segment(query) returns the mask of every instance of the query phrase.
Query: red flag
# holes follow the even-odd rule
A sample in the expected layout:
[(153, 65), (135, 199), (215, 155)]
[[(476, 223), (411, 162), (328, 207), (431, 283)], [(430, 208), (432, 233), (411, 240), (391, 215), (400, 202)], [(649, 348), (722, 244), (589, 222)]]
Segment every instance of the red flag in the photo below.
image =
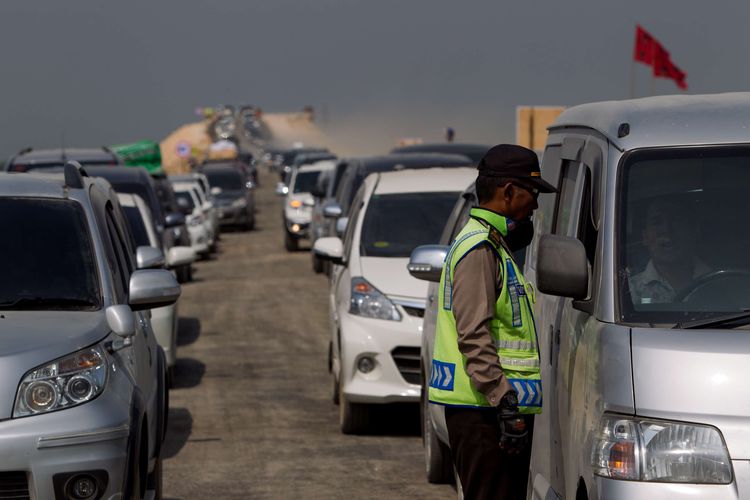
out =
[(685, 80), (686, 74), (675, 65), (671, 60), (669, 52), (651, 35), (645, 30), (641, 26), (637, 25), (634, 53), (634, 60), (648, 65), (653, 67), (653, 75), (656, 77), (662, 77), (674, 80), (678, 87), (684, 90), (688, 88)]
[(657, 41), (648, 33), (641, 26), (637, 25), (636, 28), (636, 34), (634, 56), (635, 61), (644, 63), (648, 65), (653, 65), (654, 60), (655, 46), (659, 45)]

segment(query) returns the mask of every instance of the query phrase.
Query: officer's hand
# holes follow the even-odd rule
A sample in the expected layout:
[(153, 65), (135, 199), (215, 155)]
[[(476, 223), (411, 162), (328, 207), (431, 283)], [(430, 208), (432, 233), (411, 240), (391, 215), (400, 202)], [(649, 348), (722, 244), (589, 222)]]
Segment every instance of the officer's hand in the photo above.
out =
[(500, 438), (499, 447), (509, 454), (519, 454), (525, 449), (528, 444), (528, 431), (525, 420), (518, 410), (518, 403), (516, 391), (510, 391), (503, 396), (497, 410), (497, 416)]

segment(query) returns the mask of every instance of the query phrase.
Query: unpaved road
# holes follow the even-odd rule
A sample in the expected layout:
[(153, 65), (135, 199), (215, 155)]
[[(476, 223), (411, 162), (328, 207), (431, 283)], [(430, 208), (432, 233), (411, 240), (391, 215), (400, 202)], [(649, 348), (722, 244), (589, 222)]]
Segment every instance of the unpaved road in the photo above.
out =
[(280, 202), (272, 192), (277, 178), (263, 171), (260, 188), (256, 193), (258, 225), (256, 231), (223, 233), (217, 257), (195, 264), (195, 282), (185, 285), (179, 307), (180, 323), (178, 356), (164, 456), (164, 491), (166, 499), (232, 499), (423, 498), (433, 500), (456, 498), (452, 487), (429, 485), (425, 479), (417, 406), (384, 407), (378, 413), (379, 423), (370, 436), (343, 436), (338, 429), (338, 408), (331, 403), (332, 382), (327, 370), (328, 323), (326, 278), (312, 273), (309, 251), (290, 254), (284, 251)]

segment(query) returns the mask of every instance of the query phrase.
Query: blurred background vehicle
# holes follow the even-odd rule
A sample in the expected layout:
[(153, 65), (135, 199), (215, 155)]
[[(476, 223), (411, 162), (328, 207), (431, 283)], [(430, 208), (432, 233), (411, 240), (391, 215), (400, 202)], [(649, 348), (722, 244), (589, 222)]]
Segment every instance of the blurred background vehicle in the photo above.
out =
[[(326, 236), (326, 232), (327, 220), (324, 214), (324, 208), (327, 204), (335, 199), (334, 196), (339, 183), (348, 164), (346, 161), (326, 160), (312, 164), (327, 163), (332, 164), (333, 168), (322, 171), (314, 188), (311, 193), (315, 199), (311, 220), (309, 234), (311, 247), (318, 238)], [(318, 258), (313, 251), (311, 253), (313, 269), (316, 273), (325, 272), (330, 267), (329, 263)]]
[(220, 224), (224, 226), (239, 226), (246, 230), (252, 230), (255, 226), (255, 203), (253, 190), (254, 186), (243, 167), (235, 162), (217, 162), (204, 165), (199, 169), (206, 177), (211, 187), (210, 192), (217, 202)]
[(417, 144), (393, 148), (390, 152), (392, 154), (432, 153), (453, 154), (463, 155), (471, 159), (476, 166), (490, 147), (486, 145), (462, 143), (428, 143), (426, 144)]
[(197, 190), (193, 183), (184, 183), (178, 182), (172, 184), (177, 198), (178, 204), (186, 218), (188, 230), (191, 241), (191, 247), (201, 258), (206, 258), (210, 253), (213, 242), (212, 235), (210, 231), (210, 222), (207, 218), (202, 206)]
[(309, 238), (310, 225), (315, 204), (315, 198), (312, 193), (322, 172), (333, 170), (334, 162), (318, 162), (296, 168), (291, 175), (288, 194), (284, 197), (283, 218), (286, 231), (284, 239), (285, 247), (289, 252), (298, 250), (300, 240)]
[(34, 149), (30, 147), (22, 150), (8, 159), (4, 169), (9, 172), (25, 172), (35, 170), (44, 170), (50, 172), (61, 172), (66, 161), (76, 161), (83, 166), (98, 165), (119, 165), (123, 162), (112, 150), (106, 147), (93, 148)]

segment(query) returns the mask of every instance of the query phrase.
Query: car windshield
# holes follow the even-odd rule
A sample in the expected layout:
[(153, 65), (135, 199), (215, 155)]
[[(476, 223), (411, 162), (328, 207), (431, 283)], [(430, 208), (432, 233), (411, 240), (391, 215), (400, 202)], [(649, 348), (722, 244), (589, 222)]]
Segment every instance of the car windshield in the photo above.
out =
[(304, 172), (298, 172), (295, 178), (293, 192), (296, 193), (308, 193), (312, 191), (316, 184), (321, 172), (319, 171), (308, 171)]
[(0, 202), (0, 233), (2, 237), (0, 250), (0, 310), (93, 310), (101, 307), (98, 273), (83, 210), (78, 203), (66, 200), (3, 198)]
[(148, 233), (139, 209), (133, 206), (122, 206), (123, 210), (134, 238), (136, 246), (150, 246), (151, 244), (149, 240)]
[(244, 185), (242, 181), (242, 177), (238, 171), (230, 170), (213, 170), (208, 169), (204, 172), (211, 186), (221, 188), (222, 190), (235, 191), (243, 189)]
[(714, 147), (664, 150), (646, 150), (629, 155), (623, 169), (620, 204), (619, 265), (624, 271), (619, 274), (619, 299), (623, 321), (634, 323), (675, 323), (709, 318), (719, 315), (750, 310), (750, 232), (744, 230), (744, 218), (750, 211), (750, 198), (747, 194), (747, 187), (750, 183), (750, 148)]
[(180, 208), (191, 212), (195, 207), (193, 199), (189, 191), (176, 191), (175, 194), (177, 201), (177, 203)]
[(361, 244), (361, 256), (382, 257), (409, 257), (415, 247), (426, 244), (438, 244), (447, 219), (459, 196), (460, 192), (431, 192), (427, 193), (410, 193), (373, 195), (367, 207), (362, 229)]

